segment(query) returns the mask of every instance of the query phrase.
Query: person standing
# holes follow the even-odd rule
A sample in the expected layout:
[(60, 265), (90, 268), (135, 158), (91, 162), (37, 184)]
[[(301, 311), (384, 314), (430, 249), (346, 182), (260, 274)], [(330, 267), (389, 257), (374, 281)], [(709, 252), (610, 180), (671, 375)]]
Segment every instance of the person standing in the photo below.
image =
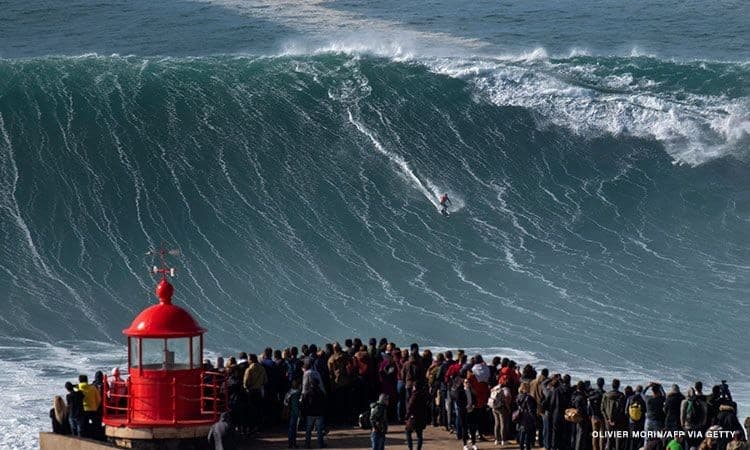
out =
[(81, 425), (81, 437), (94, 438), (99, 435), (99, 430), (93, 428), (92, 424), (97, 422), (97, 416), (101, 400), (98, 389), (95, 386), (88, 384), (88, 376), (81, 374), (79, 378), (78, 390), (83, 394), (83, 419)]
[(317, 433), (318, 448), (325, 448), (324, 437), (324, 417), (326, 406), (326, 399), (325, 394), (321, 386), (317, 380), (311, 380), (309, 390), (301, 394), (301, 412), (306, 418), (305, 448), (310, 448), (311, 442), (311, 437), (313, 426), (315, 426)]
[[(729, 404), (723, 404), (719, 406), (719, 412), (715, 419), (714, 424), (719, 426), (721, 430), (734, 433), (735, 432), (740, 433), (743, 440), (745, 439), (744, 430), (736, 415), (734, 407)], [(723, 435), (717, 439), (717, 450), (725, 450), (731, 439), (729, 436)]]
[(550, 384), (551, 389), (549, 399), (550, 424), (552, 432), (551, 443), (552, 449), (559, 450), (569, 450), (570, 444), (569, 422), (565, 421), (565, 410), (569, 407), (570, 403), (571, 393), (565, 382), (557, 375)]
[(247, 402), (248, 406), (247, 411), (248, 420), (251, 428), (260, 427), (262, 420), (262, 411), (264, 392), (265, 387), (268, 382), (267, 373), (265, 369), (259, 362), (256, 354), (250, 354), (248, 358), (248, 365), (243, 374), (243, 385), (247, 394)]
[(462, 387), (457, 397), (456, 406), (461, 422), (461, 436), (464, 450), (469, 450), (467, 443), (470, 438), (471, 441), (471, 450), (477, 450), (476, 443), (476, 439), (477, 423), (475, 422), (474, 407), (475, 400), (470, 381), (468, 377), (470, 373), (462, 368), (460, 378), (463, 380)]
[(210, 448), (214, 450), (236, 450), (236, 437), (234, 433), (234, 426), (229, 412), (225, 411), (220, 415), (220, 420), (211, 426), (207, 437)]
[[(702, 433), (706, 426), (706, 408), (705, 403), (696, 393), (695, 388), (689, 388), (687, 392), (687, 398), (683, 400), (680, 409), (680, 423), (683, 430), (695, 433), (700, 432)], [(688, 437), (687, 447), (690, 448), (697, 446), (701, 441), (700, 437)]]
[(408, 449), (413, 450), (413, 444), (412, 433), (416, 433), (417, 439), (417, 450), (422, 450), (423, 444), (423, 432), (431, 418), (431, 397), (425, 381), (419, 379), (415, 384), (407, 405), (406, 420), (406, 436)]
[(574, 446), (575, 450), (591, 450), (591, 446), (592, 442), (590, 438), (591, 434), (591, 423), (588, 410), (588, 399), (585, 382), (579, 380), (571, 396), (571, 407), (575, 408), (581, 416), (582, 420), (575, 424)]
[(71, 433), (71, 428), (66, 405), (62, 397), (58, 395), (53, 397), (53, 407), (50, 411), (50, 416), (53, 433), (57, 434), (70, 435)]
[(520, 450), (531, 450), (534, 442), (534, 437), (536, 429), (536, 422), (538, 416), (536, 412), (537, 406), (536, 401), (533, 396), (529, 393), (530, 388), (529, 383), (523, 382), (519, 389), (519, 394), (516, 399), (517, 411), (517, 416), (516, 421), (519, 435), (518, 440)]
[(82, 436), (82, 432), (83, 422), (85, 419), (83, 401), (84, 397), (83, 393), (75, 389), (74, 385), (70, 382), (66, 382), (65, 387), (68, 392), (66, 396), (66, 401), (69, 421), (72, 435), (80, 437)]
[(494, 422), (494, 430), (495, 445), (504, 446), (506, 441), (510, 439), (510, 427), (514, 405), (514, 399), (511, 391), (508, 386), (499, 384), (492, 389), (490, 396), (493, 400), (491, 405)]
[(333, 353), (329, 358), (327, 362), (331, 389), (329, 393), (333, 408), (333, 412), (337, 420), (345, 422), (351, 419), (352, 412), (351, 401), (351, 393), (353, 364), (349, 353), (344, 351), (337, 341), (333, 347)]
[(423, 365), (423, 360), (417, 352), (413, 351), (404, 361), (401, 370), (401, 377), (404, 382), (404, 418), (407, 417), (406, 412), (406, 407), (416, 385), (417, 381), (426, 379), (426, 369)]
[[(625, 404), (626, 400), (624, 394), (619, 391), (620, 385), (619, 379), (613, 379), (612, 384), (612, 389), (603, 396), (601, 407), (601, 411), (605, 421), (606, 430), (613, 432), (627, 430), (627, 417), (625, 411)], [(625, 450), (626, 438), (609, 438), (607, 441), (607, 450)]]
[(643, 430), (646, 419), (645, 413), (646, 409), (646, 403), (642, 394), (643, 390), (642, 385), (637, 385), (634, 393), (628, 396), (626, 387), (626, 394), (627, 398), (625, 407), (628, 417), (628, 429), (630, 434), (627, 439), (628, 443), (626, 448), (629, 450), (638, 450), (645, 443), (643, 439), (638, 437)]
[(439, 385), (439, 397), (444, 401), (441, 410), (441, 422), (445, 429), (445, 431), (451, 432), (454, 427), (455, 418), (454, 415), (453, 402), (449, 394), (449, 386), (447, 378), (447, 373), (450, 367), (454, 365), (453, 356), (453, 352), (449, 350), (444, 353), (445, 358), (438, 371), (437, 377)]
[(440, 396), (440, 389), (441, 383), (439, 375), (440, 368), (445, 359), (443, 353), (438, 353), (430, 365), (427, 371), (427, 382), (428, 392), (430, 396), (430, 405), (432, 426), (435, 427), (442, 423), (443, 412), (442, 411), (444, 403)]
[(387, 416), (387, 421), (393, 421), (397, 420), (397, 412), (396, 408), (398, 395), (397, 388), (398, 368), (390, 353), (383, 353), (383, 360), (379, 368), (379, 376), (381, 388), (381, 396), (386, 395), (390, 400), (386, 402)]
[(681, 429), (680, 424), (680, 406), (685, 397), (680, 391), (679, 385), (674, 384), (670, 392), (666, 396), (664, 405), (665, 421), (665, 429), (669, 431), (676, 431)]
[[(665, 414), (664, 409), (666, 397), (661, 384), (651, 382), (646, 388), (644, 393), (651, 389), (653, 394), (646, 397), (645, 421), (645, 425), (644, 429), (648, 432), (662, 430), (665, 424)], [(645, 445), (646, 441), (644, 438), (643, 445)]]
[(544, 396), (544, 388), (543, 390), (544, 382), (548, 379), (549, 373), (548, 368), (543, 368), (537, 378), (532, 381), (530, 385), (530, 394), (534, 399), (537, 406), (536, 411), (536, 429), (538, 432), (537, 446), (544, 447), (543, 430), (543, 411), (540, 406)]
[[(596, 380), (597, 387), (590, 392), (588, 396), (589, 410), (589, 414), (591, 418), (592, 431), (592, 450), (604, 450), (604, 445), (605, 441), (604, 437), (605, 425), (601, 407), (603, 398), (605, 393), (604, 388), (605, 380), (601, 377)], [(593, 433), (598, 433), (595, 437)]]
[(371, 440), (372, 450), (383, 450), (385, 447), (385, 440), (388, 428), (388, 417), (387, 412), (389, 401), (389, 395), (382, 393), (379, 397), (378, 401), (372, 404), (370, 410), (371, 434)]
[(300, 407), (301, 399), (300, 380), (297, 378), (293, 378), (291, 382), (291, 388), (286, 394), (284, 400), (284, 406), (288, 408), (289, 412), (288, 435), (288, 448), (297, 448), (297, 440), (296, 442), (298, 424), (300, 415)]
[(103, 372), (99, 370), (95, 372), (94, 381), (90, 384), (97, 389), (99, 401), (95, 414), (91, 414), (92, 429), (94, 433), (94, 438), (98, 440), (106, 440), (102, 423), (103, 415), (103, 390), (104, 392), (103, 383)]

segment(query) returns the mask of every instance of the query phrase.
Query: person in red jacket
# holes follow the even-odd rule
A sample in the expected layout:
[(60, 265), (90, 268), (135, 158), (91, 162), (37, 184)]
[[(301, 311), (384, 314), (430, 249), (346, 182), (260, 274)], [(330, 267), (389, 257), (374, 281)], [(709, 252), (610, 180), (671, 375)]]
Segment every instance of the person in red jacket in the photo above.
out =
[(451, 203), (451, 201), (449, 198), (447, 193), (445, 193), (440, 197), (439, 202), (441, 208), (440, 212), (444, 215), (448, 215), (448, 208)]
[[(487, 383), (480, 382), (470, 370), (466, 372), (465, 386), (467, 401), (467, 414), (466, 419), (468, 432), (472, 445), (471, 450), (477, 450), (476, 444), (479, 425), (482, 419), (486, 414), (486, 408), (489, 396), (489, 389)], [(468, 449), (465, 442), (464, 449)]]

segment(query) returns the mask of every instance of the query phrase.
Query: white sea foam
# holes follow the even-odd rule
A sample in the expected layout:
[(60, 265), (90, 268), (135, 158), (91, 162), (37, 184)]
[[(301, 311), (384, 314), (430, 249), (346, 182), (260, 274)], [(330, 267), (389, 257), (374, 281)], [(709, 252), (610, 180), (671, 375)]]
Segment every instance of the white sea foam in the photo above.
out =
[(399, 173), (432, 204), (436, 209), (440, 210), (440, 205), (438, 200), (443, 193), (448, 193), (451, 200), (451, 205), (448, 209), (449, 212), (455, 212), (461, 210), (465, 204), (460, 195), (452, 191), (448, 188), (442, 188), (424, 176), (418, 176), (406, 160), (401, 156), (393, 152), (386, 149), (383, 145), (368, 128), (363, 125), (359, 120), (355, 119), (350, 109), (348, 112), (349, 121), (356, 127), (359, 132), (368, 137), (377, 151), (384, 156), (399, 169)]
[[(653, 80), (634, 78), (632, 74), (607, 75), (596, 80), (601, 89), (579, 84), (576, 79), (570, 79), (571, 67), (563, 63), (553, 63), (544, 59), (540, 51), (534, 58), (522, 54), (516, 61), (505, 59), (436, 59), (425, 63), (435, 72), (462, 79), (474, 85), (484, 98), (500, 106), (519, 106), (533, 110), (550, 123), (567, 128), (583, 136), (621, 135), (658, 140), (676, 161), (697, 165), (715, 158), (731, 154), (740, 155), (750, 135), (750, 101), (746, 98), (733, 99), (722, 96), (677, 92), (660, 92), (653, 88), (659, 84)], [(572, 71), (584, 71), (588, 68), (577, 66)]]
[[(360, 24), (365, 30), (354, 34), (332, 38), (324, 44), (308, 41), (296, 40), (287, 42), (282, 55), (305, 55), (326, 53), (365, 54), (388, 58), (394, 61), (421, 63), (440, 74), (463, 79), (473, 84), (488, 99), (499, 106), (518, 106), (532, 109), (546, 122), (567, 128), (584, 136), (619, 135), (659, 140), (675, 162), (696, 165), (727, 155), (745, 156), (750, 124), (750, 102), (747, 97), (732, 99), (717, 95), (700, 95), (682, 92), (662, 92), (657, 89), (659, 82), (630, 73), (603, 75), (594, 73), (599, 65), (576, 65), (556, 60), (590, 55), (585, 49), (572, 49), (568, 55), (551, 55), (541, 46), (522, 53), (466, 57), (482, 51), (477, 45), (440, 35), (411, 32), (391, 23), (380, 23), (371, 30)], [(628, 56), (634, 58), (657, 58), (634, 47)], [(328, 20), (343, 20), (346, 24), (348, 19), (337, 17)], [(583, 80), (570, 74), (584, 74)]]
[(397, 56), (405, 53), (418, 54), (446, 54), (454, 52), (456, 48), (479, 50), (487, 44), (480, 40), (463, 37), (443, 32), (416, 31), (396, 22), (381, 19), (367, 18), (357, 14), (326, 7), (325, 2), (321, 0), (308, 1), (294, 0), (283, 1), (265, 0), (246, 1), (240, 0), (201, 0), (218, 4), (252, 18), (265, 18), (288, 26), (306, 35), (302, 38), (289, 40), (285, 47), (287, 52), (308, 54), (316, 51), (316, 44), (311, 37), (325, 35), (327, 42), (334, 42), (327, 47), (335, 51), (374, 52), (383, 56)]
[(88, 375), (91, 381), (96, 370), (108, 371), (113, 366), (125, 366), (126, 350), (124, 345), (119, 346), (94, 342), (63, 342), (56, 345), (24, 339), (0, 338), (0, 382), (3, 386), (3, 402), (0, 402), (0, 449), (27, 450), (38, 448), (38, 431), (51, 431), (48, 412), (52, 405), (53, 395), (65, 396), (64, 382), (69, 381), (76, 383), (78, 374), (83, 373)]

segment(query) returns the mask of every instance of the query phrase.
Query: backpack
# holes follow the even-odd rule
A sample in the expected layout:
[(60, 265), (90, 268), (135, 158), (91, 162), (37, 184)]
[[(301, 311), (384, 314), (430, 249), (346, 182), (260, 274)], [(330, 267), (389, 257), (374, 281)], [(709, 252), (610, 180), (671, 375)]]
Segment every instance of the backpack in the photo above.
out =
[(450, 398), (455, 401), (459, 401), (461, 392), (463, 389), (463, 380), (460, 376), (456, 375), (450, 380)]
[(342, 385), (348, 383), (350, 375), (352, 371), (352, 363), (347, 353), (342, 353), (338, 355), (334, 355), (331, 365), (333, 373), (333, 380), (336, 385)]
[(639, 422), (643, 415), (643, 410), (641, 405), (639, 401), (633, 401), (630, 405), (628, 409), (628, 414), (632, 422)]
[(496, 410), (500, 409), (502, 404), (502, 398), (501, 391), (502, 389), (499, 384), (491, 389), (490, 394), (488, 401), (489, 406), (493, 409)]
[(490, 372), (489, 367), (485, 364), (478, 364), (473, 366), (472, 371), (476, 377), (477, 381), (487, 383), (490, 377)]
[(690, 422), (693, 425), (699, 425), (702, 421), (702, 411), (698, 399), (688, 399), (686, 409), (686, 421)]
[(528, 406), (529, 400), (528, 402), (529, 395), (527, 394), (520, 403), (517, 410), (513, 412), (512, 417), (512, 421), (521, 424), (529, 418), (531, 417), (531, 411), (529, 405)]
[(291, 359), (287, 360), (286, 365), (286, 377), (289, 382), (293, 381), (295, 378), (299, 378), (302, 372), (301, 369), (302, 365), (302, 361), (296, 357), (295, 359)]
[(589, 396), (588, 400), (590, 412), (592, 416), (602, 417), (601, 416), (602, 391), (596, 390)]
[(380, 403), (376, 402), (371, 404), (369, 412), (369, 421), (372, 427), (382, 432), (386, 426), (385, 407)]
[(500, 389), (500, 405), (498, 409), (502, 415), (506, 415), (511, 413), (513, 409), (513, 397), (509, 387), (505, 387)]
[(612, 399), (613, 403), (612, 408), (612, 415), (611, 420), (616, 421), (616, 422), (624, 418), (625, 413), (625, 409), (623, 403), (625, 399), (624, 394), (620, 393), (616, 397)]

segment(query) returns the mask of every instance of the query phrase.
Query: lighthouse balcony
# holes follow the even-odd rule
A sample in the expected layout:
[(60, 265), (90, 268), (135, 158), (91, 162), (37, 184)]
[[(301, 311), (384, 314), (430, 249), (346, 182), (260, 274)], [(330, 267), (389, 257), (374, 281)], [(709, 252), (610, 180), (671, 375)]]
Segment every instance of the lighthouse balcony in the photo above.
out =
[(227, 408), (227, 396), (223, 387), (225, 374), (214, 371), (205, 371), (197, 372), (189, 370), (152, 371), (135, 379), (131, 377), (126, 380), (105, 380), (103, 400), (103, 423), (109, 427), (117, 428), (192, 427), (214, 423)]

